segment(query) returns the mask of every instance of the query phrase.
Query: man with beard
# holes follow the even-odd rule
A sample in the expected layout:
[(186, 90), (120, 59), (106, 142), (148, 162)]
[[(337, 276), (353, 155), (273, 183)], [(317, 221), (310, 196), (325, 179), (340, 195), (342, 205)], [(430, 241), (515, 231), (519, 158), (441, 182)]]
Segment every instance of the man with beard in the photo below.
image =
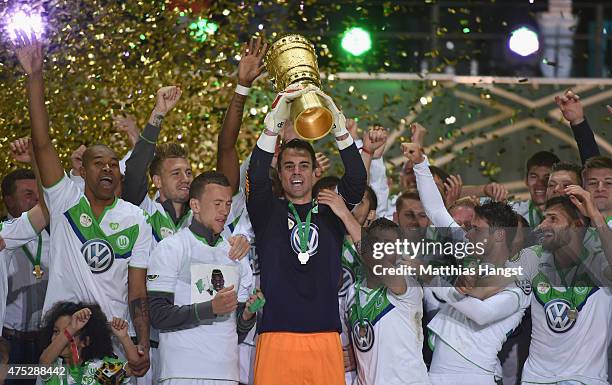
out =
[(607, 384), (607, 349), (610, 338), (609, 316), (612, 309), (609, 287), (612, 276), (610, 266), (601, 250), (587, 250), (583, 244), (587, 221), (576, 206), (576, 198), (554, 197), (546, 202), (543, 220), (538, 229), (542, 237), (541, 244), (523, 250), (515, 261), (509, 262), (508, 267), (522, 267), (523, 275), (518, 278), (529, 280), (533, 294), (531, 300), (532, 338), (528, 356), (522, 375), (522, 384), (561, 383), (582, 383), (598, 385)]
[(28, 76), (27, 86), (34, 153), (39, 170), (51, 221), (50, 236), (50, 266), (48, 290), (43, 308), (43, 314), (58, 301), (98, 302), (109, 319), (115, 316), (124, 319), (128, 318), (128, 302), (138, 339), (140, 359), (131, 366), (136, 376), (143, 376), (149, 368), (149, 316), (146, 295), (146, 271), (151, 243), (151, 230), (141, 209), (116, 197), (115, 192), (120, 181), (119, 162), (117, 155), (105, 145), (90, 146), (83, 155), (83, 163), (80, 174), (85, 181), (85, 190), (81, 191), (66, 175), (49, 134), (49, 120), (44, 98), (43, 63), (42, 45), (33, 35), (29, 39), (22, 30), (18, 35), (15, 49), (18, 60)]

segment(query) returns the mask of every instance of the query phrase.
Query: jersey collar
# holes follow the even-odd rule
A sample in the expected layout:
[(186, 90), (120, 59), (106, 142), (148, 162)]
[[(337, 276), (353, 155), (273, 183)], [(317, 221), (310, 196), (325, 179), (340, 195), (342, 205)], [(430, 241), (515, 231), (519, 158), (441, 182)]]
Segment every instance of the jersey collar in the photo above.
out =
[(204, 239), (209, 245), (216, 245), (220, 238), (220, 234), (215, 235), (211, 229), (207, 227), (202, 224), (194, 217), (189, 228), (192, 233), (198, 238)]

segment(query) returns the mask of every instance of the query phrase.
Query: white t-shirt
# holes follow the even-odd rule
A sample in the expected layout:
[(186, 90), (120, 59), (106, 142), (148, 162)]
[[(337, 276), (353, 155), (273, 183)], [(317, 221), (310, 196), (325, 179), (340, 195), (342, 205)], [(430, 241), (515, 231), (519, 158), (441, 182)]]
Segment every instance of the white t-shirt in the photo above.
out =
[(483, 301), (473, 298), (461, 295), (452, 287), (439, 284), (432, 288), (437, 297), (445, 301), (436, 315), (427, 327), (435, 334), (435, 351), (439, 353), (439, 349), (448, 350), (448, 354), (443, 354), (446, 362), (436, 362), (435, 353), (430, 370), (439, 374), (448, 374), (452, 371), (459, 373), (486, 374), (501, 377), (502, 373), (498, 371), (500, 367), (498, 354), (510, 333), (519, 325), (526, 309), (529, 305), (530, 291), (526, 291), (513, 284), (497, 294)]
[(7, 297), (9, 293), (9, 289), (8, 278), (13, 256), (15, 250), (24, 245), (31, 240), (37, 238), (37, 234), (30, 222), (27, 211), (18, 218), (14, 218), (0, 223), (0, 237), (5, 242), (6, 248), (0, 251), (0, 334), (1, 334), (3, 326), (5, 320)]
[[(8, 294), (4, 326), (13, 330), (26, 331), (39, 330), (41, 321), (43, 304), (46, 292), (49, 274), (49, 233), (44, 229), (39, 235), (19, 248), (7, 251), (12, 257), (9, 267)], [(34, 274), (34, 268), (38, 258), (42, 274), (39, 280)], [(28, 223), (21, 222), (27, 226), (32, 226)]]
[[(352, 334), (353, 346), (357, 362), (358, 381), (360, 385), (389, 385), (430, 384), (422, 354), (423, 335), (422, 326), (422, 313), (423, 289), (413, 278), (407, 278), (407, 291), (402, 295), (395, 295), (385, 287), (370, 289), (358, 282), (348, 289), (345, 313)], [(359, 296), (360, 310), (357, 304), (356, 292)], [(359, 312), (363, 321), (360, 322)]]
[(37, 237), (37, 233), (31, 223), (28, 216), (28, 212), (24, 212), (20, 217), (10, 219), (0, 223), (0, 237), (5, 243), (5, 249), (17, 249)]
[[(611, 334), (609, 317), (612, 311), (612, 299), (609, 287), (597, 287), (585, 272), (579, 271), (577, 277), (575, 267), (566, 273), (569, 290), (563, 285), (556, 270), (553, 255), (549, 252), (543, 250), (541, 246), (533, 246), (520, 252), (518, 260), (507, 263), (512, 267), (522, 266), (524, 274), (523, 280), (530, 283), (532, 290), (531, 304), (532, 334), (528, 358), (523, 369), (522, 378), (523, 383), (545, 383), (574, 380), (591, 385), (607, 385), (607, 349)], [(587, 256), (596, 260), (601, 269), (592, 270), (597, 280), (606, 280), (602, 273), (608, 265), (602, 253)], [(574, 305), (578, 311), (576, 317), (572, 319), (572, 309)]]
[(94, 217), (87, 199), (77, 185), (65, 176), (57, 184), (44, 190), (50, 216), (51, 232), (50, 267), (48, 289), (43, 309), (43, 315), (58, 301), (89, 302), (98, 303), (108, 318), (117, 317), (128, 319), (128, 266), (147, 269), (152, 239), (150, 227), (142, 210), (134, 205), (117, 198), (113, 204), (107, 207), (98, 220)]
[[(248, 260), (234, 261), (228, 258), (230, 245), (221, 237), (216, 246), (209, 246), (205, 240), (186, 228), (159, 243), (153, 252), (149, 269), (148, 291), (174, 293), (174, 305), (182, 306), (211, 300), (219, 287), (234, 284), (240, 302), (246, 302), (252, 283), (252, 275)], [(239, 381), (238, 342), (236, 327), (236, 313), (226, 316), (218, 317), (212, 325), (200, 325), (192, 328), (176, 331), (160, 333), (160, 343), (161, 381), (168, 379), (208, 379)]]

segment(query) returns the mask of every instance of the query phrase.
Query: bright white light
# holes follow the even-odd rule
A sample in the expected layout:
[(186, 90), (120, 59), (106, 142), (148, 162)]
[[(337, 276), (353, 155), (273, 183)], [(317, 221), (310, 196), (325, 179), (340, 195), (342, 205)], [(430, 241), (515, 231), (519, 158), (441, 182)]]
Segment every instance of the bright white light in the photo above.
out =
[(24, 31), (29, 38), (33, 32), (37, 38), (41, 37), (44, 31), (44, 26), (41, 14), (33, 12), (29, 13), (23, 11), (19, 11), (9, 16), (7, 26), (10, 37), (14, 42), (17, 38), (17, 31)]
[(534, 31), (524, 26), (513, 31), (510, 38), (508, 43), (510, 50), (522, 56), (527, 56), (532, 54), (538, 51), (539, 47), (538, 35)]
[(428, 101), (426, 97), (421, 97), (420, 100), (419, 100), (422, 105), (424, 105), (428, 104)]
[(452, 124), (456, 122), (456, 120), (455, 116), (451, 116), (446, 118), (445, 117), (444, 121), (446, 125), (448, 125)]

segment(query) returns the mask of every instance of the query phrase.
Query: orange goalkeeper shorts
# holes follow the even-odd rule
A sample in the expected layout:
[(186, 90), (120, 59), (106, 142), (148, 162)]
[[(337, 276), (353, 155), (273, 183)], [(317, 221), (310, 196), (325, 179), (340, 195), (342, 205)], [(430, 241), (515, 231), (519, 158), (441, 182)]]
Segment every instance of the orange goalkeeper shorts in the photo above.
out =
[(339, 334), (335, 332), (308, 333), (267, 332), (258, 336), (256, 344), (255, 376), (254, 385), (345, 385), (343, 353)]

